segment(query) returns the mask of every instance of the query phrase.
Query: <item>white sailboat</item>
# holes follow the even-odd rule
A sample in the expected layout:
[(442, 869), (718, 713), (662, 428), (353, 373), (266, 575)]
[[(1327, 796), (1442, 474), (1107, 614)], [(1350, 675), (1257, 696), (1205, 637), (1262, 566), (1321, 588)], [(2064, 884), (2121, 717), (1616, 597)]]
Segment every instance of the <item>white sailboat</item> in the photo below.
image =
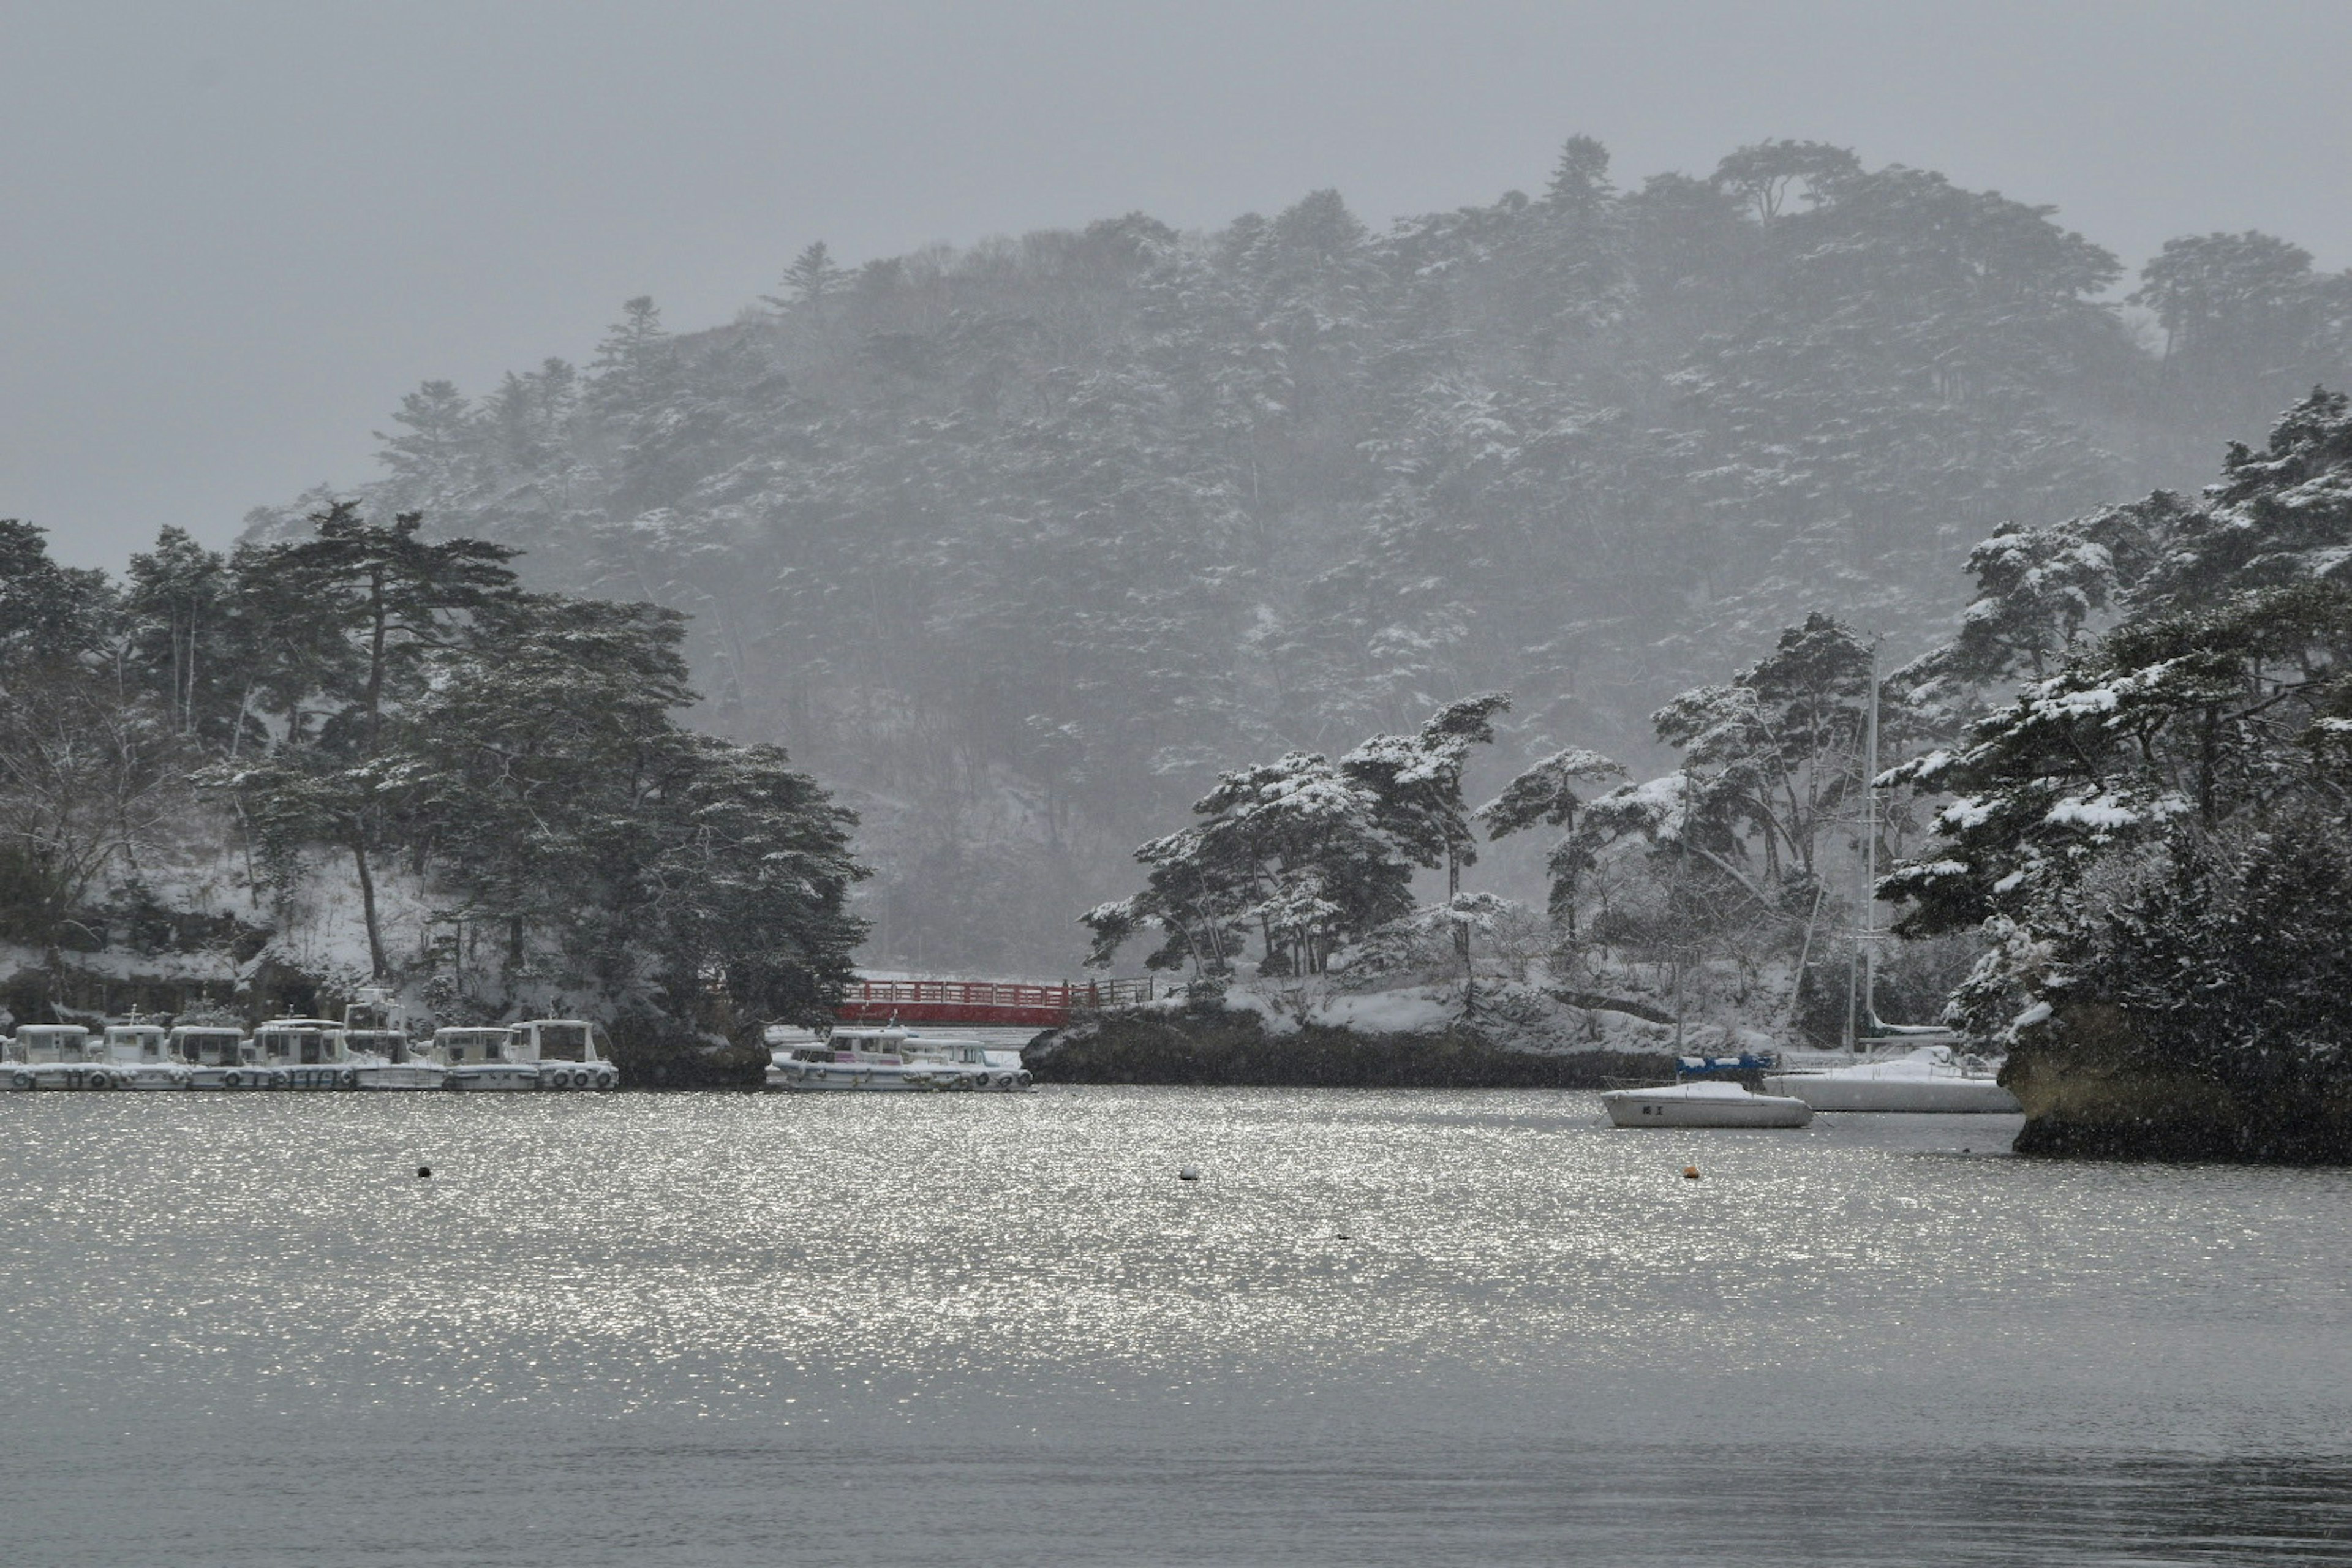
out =
[[(1600, 1094), (1603, 1109), (1612, 1124), (1618, 1128), (1736, 1129), (1802, 1128), (1811, 1121), (1813, 1112), (1803, 1101), (1776, 1095), (1759, 1094), (1741, 1083), (1701, 1076), (1661, 1086), (1614, 1089)], [(1690, 954), (1677, 944), (1674, 969), (1675, 1053), (1685, 1072), (1707, 1072), (1710, 1059), (1685, 1056), (1685, 982)], [(1686, 771), (1682, 778), (1676, 882), (1677, 890), (1687, 884), (1690, 783)]]
[(2021, 1110), (2020, 1103), (1979, 1058), (1958, 1055), (1947, 1044), (1928, 1044), (1895, 1055), (1814, 1071), (1799, 1070), (1766, 1075), (1761, 1081), (1769, 1091), (1798, 1098), (1816, 1110), (1831, 1111), (1958, 1113), (2002, 1113)]
[(1876, 795), (1879, 726), (1879, 680), (1874, 647), (1865, 744), (1863, 908), (1864, 916), (1857, 963), (1850, 968), (1844, 1058), (1825, 1065), (1769, 1074), (1760, 1080), (1769, 1092), (1793, 1097), (1820, 1110), (1866, 1112), (1993, 1113), (2020, 1111), (2018, 1100), (2000, 1085), (1995, 1066), (1975, 1056), (1955, 1053), (1953, 1032), (1939, 1027), (1886, 1025), (1876, 1016), (1874, 995), (1876, 942), (1875, 861), (1880, 820)]
[(1800, 1099), (1776, 1094), (1758, 1094), (1738, 1084), (1717, 1080), (1684, 1082), (1653, 1088), (1610, 1090), (1600, 1097), (1612, 1124), (1621, 1128), (1801, 1128), (1811, 1123), (1814, 1109)]

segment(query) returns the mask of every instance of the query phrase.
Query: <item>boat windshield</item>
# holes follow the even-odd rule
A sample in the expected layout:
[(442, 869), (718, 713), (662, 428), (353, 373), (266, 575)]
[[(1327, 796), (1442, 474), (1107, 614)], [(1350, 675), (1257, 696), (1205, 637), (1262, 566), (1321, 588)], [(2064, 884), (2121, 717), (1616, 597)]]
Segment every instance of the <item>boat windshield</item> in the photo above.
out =
[(238, 1061), (243, 1036), (236, 1029), (193, 1027), (173, 1030), (170, 1054), (180, 1060), (197, 1065), (234, 1065)]
[(344, 1037), (348, 1050), (380, 1056), (394, 1063), (406, 1062), (408, 1056), (408, 1040), (405, 1033), (395, 1029), (358, 1029), (345, 1031)]
[(908, 1039), (905, 1031), (895, 1029), (868, 1030), (835, 1030), (826, 1042), (835, 1053), (898, 1056)]
[(87, 1030), (79, 1026), (27, 1026), (19, 1029), (16, 1038), (26, 1062), (78, 1062), (85, 1059), (88, 1053), (89, 1035)]
[(266, 1028), (257, 1031), (255, 1038), (264, 1059), (297, 1065), (316, 1065), (340, 1059), (341, 1054), (330, 1031), (323, 1028)]
[(590, 1059), (590, 1025), (581, 1021), (541, 1022), (530, 1026), (535, 1035), (541, 1059), (558, 1061), (585, 1061)]
[(118, 1026), (108, 1028), (105, 1038), (107, 1054), (116, 1061), (142, 1060), (155, 1061), (163, 1058), (167, 1033), (158, 1026)]
[(488, 1062), (503, 1059), (510, 1036), (504, 1028), (453, 1028), (437, 1031), (435, 1042), (436, 1047), (451, 1063), (469, 1061)]

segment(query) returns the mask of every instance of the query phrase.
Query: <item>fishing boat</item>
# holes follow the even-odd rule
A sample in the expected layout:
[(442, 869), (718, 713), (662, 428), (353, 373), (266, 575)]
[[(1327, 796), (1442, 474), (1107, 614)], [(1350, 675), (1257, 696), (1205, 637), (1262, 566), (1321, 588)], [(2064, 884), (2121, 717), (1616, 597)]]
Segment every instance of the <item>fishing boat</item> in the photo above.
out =
[(1817, 1110), (1873, 1112), (2000, 1113), (2021, 1111), (2021, 1102), (2000, 1084), (1991, 1065), (1979, 1057), (1957, 1055), (1948, 1044), (1921, 1045), (1902, 1054), (1815, 1070), (1788, 1071), (1765, 1075), (1761, 1082), (1769, 1092), (1800, 1098)]
[(877, 1027), (836, 1027), (824, 1039), (771, 1036), (771, 1064), (764, 1076), (765, 1088), (796, 1092), (1024, 1091), (1034, 1088), (1034, 1078), (1021, 1064), (1019, 1050), (991, 1047), (978, 1038), (924, 1036), (894, 1025)]
[(9, 1090), (113, 1090), (131, 1087), (131, 1073), (128, 1068), (119, 1068), (105, 1059), (102, 1045), (92, 1042), (89, 1029), (72, 1025), (20, 1025), (8, 1047), (7, 1070), (0, 1081)]
[(166, 1053), (189, 1072), (192, 1089), (218, 1089), (225, 1087), (223, 1079), (228, 1072), (247, 1067), (250, 1047), (243, 1029), (230, 1025), (178, 1023), (167, 1033)]
[(619, 1086), (618, 1068), (600, 1050), (594, 1026), (585, 1019), (531, 1019), (513, 1025), (517, 1059), (536, 1065), (539, 1089), (545, 1090), (612, 1090)]
[(371, 986), (360, 988), (344, 1010), (341, 1033), (345, 1055), (358, 1077), (357, 1088), (376, 1092), (436, 1090), (444, 1086), (445, 1070), (414, 1051), (403, 1011), (388, 989)]
[(253, 1030), (248, 1064), (222, 1072), (220, 1085), (223, 1089), (289, 1091), (344, 1091), (359, 1088), (359, 1075), (346, 1050), (339, 1021), (302, 1017), (288, 1017), (268, 1021)]
[(501, 1026), (458, 1026), (441, 1027), (435, 1032), (427, 1055), (431, 1062), (443, 1070), (442, 1088), (456, 1091), (488, 1092), (536, 1091), (540, 1086), (539, 1064), (520, 1059), (513, 1028)]
[(100, 1048), (100, 1058), (129, 1075), (125, 1087), (141, 1090), (186, 1090), (193, 1086), (193, 1073), (169, 1055), (169, 1032), (162, 1024), (140, 1018), (135, 1015), (127, 1022), (106, 1026)]
[(1814, 1109), (1800, 1099), (1772, 1094), (1758, 1094), (1738, 1084), (1726, 1081), (1689, 1081), (1656, 1087), (1606, 1091), (1600, 1097), (1613, 1125), (1622, 1128), (1801, 1128), (1811, 1123)]

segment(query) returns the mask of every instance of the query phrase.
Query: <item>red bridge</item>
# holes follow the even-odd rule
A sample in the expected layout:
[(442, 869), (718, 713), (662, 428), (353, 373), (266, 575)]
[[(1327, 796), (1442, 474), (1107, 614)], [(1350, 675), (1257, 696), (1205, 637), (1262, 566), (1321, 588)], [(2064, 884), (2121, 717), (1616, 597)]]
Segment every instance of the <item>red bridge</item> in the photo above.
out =
[(865, 981), (853, 983), (845, 992), (835, 1015), (841, 1021), (866, 1023), (943, 1023), (1050, 1027), (1066, 1023), (1073, 1010), (1128, 1005), (1153, 999), (1155, 980), (1148, 978), (1055, 984), (935, 980)]

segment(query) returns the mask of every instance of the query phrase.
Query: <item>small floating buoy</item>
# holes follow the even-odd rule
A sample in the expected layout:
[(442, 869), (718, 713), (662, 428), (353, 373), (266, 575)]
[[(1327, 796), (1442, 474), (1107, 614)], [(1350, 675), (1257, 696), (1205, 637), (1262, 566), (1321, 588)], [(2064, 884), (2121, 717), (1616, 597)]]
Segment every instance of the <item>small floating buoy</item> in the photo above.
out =
[(416, 1174), (419, 1179), (430, 1179), (433, 1173), (431, 1166), (420, 1165), (416, 1171)]
[(1188, 1182), (1197, 1182), (1202, 1178), (1199, 1169), (1192, 1165), (1185, 1165), (1180, 1170), (1179, 1176), (1180, 1181)]
[(1695, 1181), (1700, 1179), (1700, 1170), (1695, 1165), (1686, 1165), (1683, 1169), (1681, 1173), (1685, 1179)]

